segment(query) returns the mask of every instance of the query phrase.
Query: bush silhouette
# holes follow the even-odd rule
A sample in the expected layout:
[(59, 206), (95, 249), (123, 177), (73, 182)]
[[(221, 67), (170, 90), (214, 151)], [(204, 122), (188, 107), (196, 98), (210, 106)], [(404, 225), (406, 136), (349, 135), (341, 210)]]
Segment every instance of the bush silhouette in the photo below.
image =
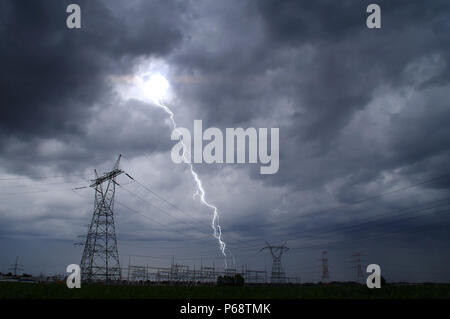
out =
[(244, 279), (241, 274), (237, 274), (233, 276), (226, 276), (228, 275), (223, 276), (219, 276), (217, 279), (217, 285), (220, 286), (243, 286), (244, 284)]

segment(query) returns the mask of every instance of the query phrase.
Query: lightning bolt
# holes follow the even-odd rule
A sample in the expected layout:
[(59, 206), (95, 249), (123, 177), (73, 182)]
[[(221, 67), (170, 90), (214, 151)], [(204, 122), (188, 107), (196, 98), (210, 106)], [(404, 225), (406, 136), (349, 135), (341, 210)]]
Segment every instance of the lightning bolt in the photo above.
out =
[[(193, 178), (196, 184), (196, 191), (192, 198), (200, 197), (199, 198), (202, 204), (213, 210), (213, 216), (211, 226), (213, 230), (213, 235), (218, 241), (220, 250), (224, 258), (225, 267), (227, 268), (226, 251), (225, 253), (226, 245), (222, 238), (222, 232), (221, 227), (219, 221), (219, 215), (218, 208), (206, 200), (206, 193), (203, 187), (202, 182), (196, 171), (194, 169), (190, 159), (190, 153), (188, 150), (186, 153), (187, 148), (182, 139), (179, 139), (183, 146), (183, 154), (184, 162), (189, 165), (190, 171)], [(174, 119), (174, 114), (162, 101), (158, 100), (154, 100), (154, 103), (163, 109), (169, 116), (174, 130), (177, 131), (177, 125)]]

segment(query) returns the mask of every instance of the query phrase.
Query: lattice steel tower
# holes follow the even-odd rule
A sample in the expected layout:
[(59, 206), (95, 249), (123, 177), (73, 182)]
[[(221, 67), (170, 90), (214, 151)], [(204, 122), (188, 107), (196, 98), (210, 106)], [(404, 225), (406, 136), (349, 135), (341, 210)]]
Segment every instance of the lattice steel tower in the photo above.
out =
[(286, 243), (280, 246), (274, 246), (270, 245), (266, 242), (267, 246), (262, 248), (260, 251), (264, 250), (265, 249), (269, 249), (271, 253), (273, 261), (271, 277), (271, 283), (285, 283), (286, 281), (286, 277), (281, 262), (281, 258), (284, 252), (287, 252), (290, 248), (286, 247)]
[(119, 169), (119, 164), (121, 156), (120, 154), (113, 169), (99, 177), (97, 171), (95, 170), (96, 179), (92, 181), (91, 187), (95, 189), (94, 210), (92, 219), (85, 242), (81, 263), (81, 272), (82, 280), (89, 282), (100, 281), (107, 282), (121, 280), (121, 271), (115, 231), (114, 216), (113, 217), (116, 179), (123, 171)]
[(356, 272), (357, 282), (361, 282), (360, 283), (364, 282), (364, 275), (362, 269), (362, 261), (363, 263), (362, 257), (365, 256), (366, 256), (364, 252), (356, 252), (351, 255), (356, 259), (352, 261), (357, 265), (351, 268), (356, 268)]
[(14, 264), (10, 266), (9, 270), (12, 270), (15, 277), (16, 276), (22, 271), (23, 271), (23, 265), (22, 265), (18, 263), (19, 259), (18, 255), (17, 257), (16, 255), (16, 259)]
[(322, 282), (328, 282), (329, 280), (328, 260), (328, 259), (326, 250), (325, 252), (324, 250), (322, 253)]

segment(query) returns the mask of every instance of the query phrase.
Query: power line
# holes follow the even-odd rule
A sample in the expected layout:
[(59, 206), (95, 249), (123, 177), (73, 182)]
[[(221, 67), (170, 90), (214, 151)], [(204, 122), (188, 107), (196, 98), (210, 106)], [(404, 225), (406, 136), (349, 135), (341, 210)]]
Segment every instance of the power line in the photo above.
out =
[(73, 176), (83, 176), (87, 178), (85, 175), (86, 174), (68, 174), (64, 175), (48, 176), (33, 176), (25, 177), (7, 178), (0, 178), (0, 181), (4, 181), (19, 180), (23, 180), (40, 179), (44, 179), (57, 178)]
[[(142, 201), (146, 203), (152, 207), (162, 212), (168, 216), (176, 220), (178, 220), (176, 216), (173, 215), (169, 212), (153, 204), (147, 200), (135, 193), (122, 186), (122, 190), (123, 189), (133, 196), (134, 196), (138, 198)], [(207, 232), (201, 228), (193, 224), (191, 224), (193, 227), (201, 233), (208, 235), (212, 235), (208, 232)], [(184, 223), (187, 223), (185, 222), (187, 221), (183, 220)]]
[[(134, 179), (135, 182), (149, 192), (175, 209), (186, 215), (190, 216), (192, 219), (197, 221), (202, 224), (205, 223), (194, 216), (190, 214), (184, 210), (180, 208), (162, 196), (158, 194), (154, 191), (149, 188), (149, 187), (144, 185), (138, 181), (139, 180)], [(209, 225), (208, 223), (208, 227), (211, 227), (210, 223)]]
[[(338, 227), (332, 227), (324, 230), (328, 233), (343, 229), (359, 227), (363, 225), (374, 223), (378, 223), (382, 220), (387, 220), (391, 218), (398, 218), (398, 217), (431, 209), (443, 206), (449, 205), (450, 204), (445, 202), (450, 200), (450, 197), (446, 197), (446, 198), (438, 200), (432, 201), (422, 205), (427, 205), (431, 203), (444, 203), (437, 205), (431, 207), (427, 207), (413, 211), (411, 211), (414, 207), (410, 207), (399, 211), (406, 213), (399, 214), (392, 216), (392, 212), (391, 212), (373, 217), (387, 216), (387, 218), (372, 218), (372, 220), (366, 221), (361, 223), (350, 225), (345, 225)], [(293, 240), (290, 236), (298, 234), (303, 234), (306, 232), (304, 230), (288, 233), (284, 233), (272, 238), (274, 239), (276, 238), (284, 240)], [(423, 215), (412, 216), (405, 219), (410, 219), (429, 215), (431, 214), (421, 214)], [(303, 236), (299, 238), (317, 237), (318, 236), (312, 234), (309, 236)], [(323, 234), (322, 228), (309, 230), (312, 231), (319, 231)], [(253, 240), (249, 240), (246, 242), (260, 241), (260, 239), (255, 239)], [(255, 248), (259, 245), (252, 245), (254, 246), (249, 246), (249, 248)], [(281, 235), (283, 237), (278, 237)]]
[[(400, 234), (407, 230), (411, 233), (425, 231), (433, 229), (436, 230), (441, 228), (445, 228), (450, 226), (450, 222), (445, 224), (440, 224), (437, 226), (433, 224), (429, 225), (422, 225), (418, 227), (413, 227), (412, 231), (409, 229), (405, 229), (394, 232), (380, 236), (371, 237), (363, 239), (358, 239), (357, 245), (364, 241), (377, 240), (386, 238)], [(313, 245), (307, 245), (305, 246), (292, 248), (291, 250), (294, 250), (294, 252), (312, 248), (318, 248), (326, 246), (328, 247), (333, 246), (338, 246), (347, 243), (355, 244), (355, 240), (351, 239), (353, 240), (348, 240), (329, 243), (324, 243)]]
[[(340, 205), (335, 207), (320, 211), (307, 214), (304, 214), (300, 216), (296, 216), (287, 220), (293, 220), (299, 218), (307, 217), (312, 215), (316, 216), (317, 214), (321, 214), (327, 212), (340, 208), (362, 203), (368, 201), (382, 197), (391, 194), (399, 192), (432, 182), (441, 179), (445, 178), (450, 176), (450, 174), (446, 174), (437, 177), (416, 183), (402, 188), (387, 192), (384, 192), (380, 194), (363, 199), (352, 202), (352, 203)], [(249, 242), (257, 242), (263, 240), (262, 239), (247, 240), (243, 246), (250, 248), (255, 248), (259, 245), (248, 245)], [(289, 235), (300, 233), (301, 232), (296, 232)]]
[[(164, 227), (166, 227), (166, 225), (164, 225), (153, 219), (150, 219), (153, 221), (163, 226)], [(372, 223), (378, 221), (376, 220), (371, 220), (373, 221), (362, 223), (363, 224)], [(438, 205), (437, 206), (431, 207), (429, 207), (421, 210), (423, 210), (425, 210), (437, 207)], [(425, 215), (420, 215), (418, 216), (409, 217), (412, 218), (422, 217)], [(142, 214), (136, 211), (135, 211), (129, 207), (125, 207), (127, 208), (142, 215)], [(434, 202), (438, 202), (443, 201), (448, 199), (442, 199), (444, 200), (432, 201)], [(350, 227), (355, 227), (359, 225), (354, 225)], [(149, 217), (145, 215), (144, 215), (143, 216), (147, 218)], [(334, 230), (332, 229), (328, 231), (331, 232)], [(410, 208), (406, 209), (408, 210), (412, 209)], [(399, 215), (395, 216), (393, 217), (398, 217)], [(124, 205), (120, 203), (123, 207)], [(302, 249), (304, 248), (306, 247), (302, 247)], [(419, 211), (418, 209), (416, 212)], [(316, 237), (318, 236), (313, 236)], [(322, 246), (324, 245), (319, 245)], [(444, 212), (446, 212), (445, 210)], [(323, 235), (322, 237), (324, 237)], [(294, 249), (296, 249), (295, 247)]]
[[(327, 233), (332, 233), (328, 235), (321, 234), (323, 235), (313, 235), (313, 234), (306, 236), (302, 236), (296, 239), (289, 237), (284, 237), (285, 240), (295, 241), (301, 239), (310, 238), (314, 239), (329, 238), (336, 234), (331, 234), (339, 229), (341, 229), (344, 227), (334, 228), (329, 229)], [(386, 222), (381, 225), (385, 225), (404, 221), (410, 219), (418, 218), (434, 214), (448, 213), (449, 212), (448, 208), (443, 210), (437, 211), (426, 214), (419, 215), (394, 221)], [(353, 228), (358, 227), (362, 225), (372, 223), (376, 223), (379, 227), (379, 220), (374, 220), (358, 224), (354, 225), (347, 226), (347, 228)], [(347, 234), (355, 232), (361, 232), (365, 230), (359, 228), (357, 229), (350, 229), (349, 231), (341, 232), (341, 234)], [(256, 249), (259, 245), (255, 245), (248, 248), (238, 248), (239, 251)], [(416, 212), (430, 209), (435, 208), (443, 205), (440, 205), (415, 211)], [(291, 233), (287, 236), (292, 235)], [(298, 232), (301, 233), (303, 232)]]
[[(374, 223), (376, 223), (379, 227), (381, 218), (373, 220), (354, 225), (345, 226), (337, 228), (332, 228), (324, 233), (332, 233), (342, 229), (350, 228), (350, 231), (340, 232), (346, 234), (354, 232), (359, 232), (364, 230), (360, 228), (360, 226)], [(382, 224), (383, 225), (391, 224), (411, 219), (418, 218), (430, 215), (448, 213), (449, 211), (448, 209), (444, 209), (426, 214), (418, 215), (392, 221), (387, 221)], [(433, 206), (435, 207), (426, 208), (419, 210), (413, 211), (413, 213), (424, 211), (438, 207), (448, 205), (448, 203), (444, 205)], [(319, 235), (319, 236), (310, 234), (312, 235), (307, 236), (303, 236), (300, 238), (309, 238), (314, 237), (312, 238), (324, 237)], [(286, 235), (289, 236), (296, 234), (302, 233), (304, 232), (297, 232), (291, 233)], [(401, 214), (395, 217), (406, 215), (406, 214)]]
[[(127, 174), (130, 178), (134, 180), (136, 183), (155, 196), (168, 204), (172, 207), (184, 214), (190, 217), (195, 221), (200, 224), (204, 225), (205, 223), (195, 217), (184, 210), (180, 208), (167, 199), (165, 198), (161, 195), (152, 190), (147, 186), (146, 186), (140, 182), (135, 178), (130, 176)], [(231, 243), (235, 242), (240, 243), (243, 245), (247, 245), (247, 243), (243, 241), (236, 239), (231, 238), (226, 241), (230, 242), (231, 240)], [(208, 223), (208, 227), (211, 227), (210, 223), (209, 225)], [(155, 205), (151, 204), (149, 204), (153, 206)], [(145, 200), (141, 198), (141, 199), (145, 201)]]
[(314, 215), (315, 216), (329, 212), (337, 209), (361, 204), (362, 203), (376, 199), (378, 199), (388, 195), (408, 190), (416, 187), (422, 185), (437, 181), (441, 179), (450, 177), (450, 174), (446, 174), (434, 178), (423, 181), (404, 187), (390, 191), (385, 192), (372, 196), (362, 199), (357, 200), (350, 203), (343, 204), (322, 210), (288, 218), (278, 220), (278, 222), (284, 223), (285, 222), (294, 220)]
[[(323, 245), (325, 244), (320, 244), (318, 245), (312, 245), (295, 248), (292, 249), (295, 250), (303, 250), (309, 248), (317, 248), (325, 246)], [(382, 238), (387, 236), (382, 236), (380, 237), (375, 237), (364, 239), (367, 240), (372, 240)], [(346, 241), (343, 241), (335, 243), (334, 242), (333, 246), (340, 245), (342, 246), (342, 243), (346, 243)], [(248, 255), (238, 255), (235, 257), (248, 257)], [(422, 226), (422, 229), (418, 229), (415, 231), (421, 231), (429, 229), (430, 228), (425, 229), (424, 230)], [(396, 233), (392, 233), (387, 235), (389, 236), (396, 235)], [(352, 245), (354, 243), (353, 240), (351, 241)], [(326, 246), (330, 246), (330, 244), (326, 244)], [(445, 227), (449, 225), (443, 225)], [(399, 233), (401, 232), (397, 232), (397, 234)]]
[(17, 195), (26, 194), (43, 193), (59, 192), (64, 191), (72, 191), (72, 189), (57, 189), (55, 190), (50, 190), (32, 191), (17, 192), (7, 193), (0, 193), (0, 197), (2, 195)]
[[(174, 229), (176, 228), (171, 229), (172, 225), (170, 225), (164, 224), (153, 218), (139, 211), (134, 209), (123, 203), (115, 199), (115, 203), (123, 207), (131, 212), (135, 214), (137, 214), (151, 221), (152, 222), (157, 224), (163, 228), (161, 229), (157, 229), (157, 231), (167, 232), (172, 234), (174, 231), (178, 233), (182, 233), (186, 235), (196, 241), (197, 241), (201, 240), (203, 243), (205, 238), (208, 238), (212, 235), (208, 234), (208, 236), (195, 237), (191, 234), (182, 229)], [(72, 191), (79, 196), (84, 197), (79, 194), (75, 192), (75, 190)]]
[[(125, 208), (131, 211), (144, 217), (145, 218), (150, 220), (156, 223), (164, 228), (166, 228), (169, 230), (161, 230), (163, 231), (174, 232), (172, 231), (180, 232), (184, 233), (191, 237), (193, 236), (192, 235), (187, 233), (185, 230), (181, 229), (170, 229), (168, 225), (163, 224), (152, 218), (138, 211), (133, 209), (126, 205), (118, 201), (116, 201), (116, 203)], [(193, 237), (195, 239), (200, 239), (205, 238), (208, 236), (205, 236), (201, 237)], [(210, 234), (208, 237), (211, 236)]]
[[(313, 235), (305, 236), (295, 239), (289, 239), (287, 240), (293, 241), (301, 239), (309, 238), (316, 239), (325, 239), (330, 238), (330, 237), (335, 235), (336, 234), (332, 234), (328, 235), (321, 235), (323, 236), (317, 235)], [(341, 233), (346, 234), (347, 234), (355, 232), (361, 232), (365, 230), (359, 229), (355, 229), (357, 230), (352, 230), (344, 232)], [(450, 211), (450, 209), (445, 209), (447, 210), (442, 210), (434, 213), (442, 214), (440, 213), (449, 213)], [(329, 244), (321, 244), (316, 247), (322, 247), (327, 245)], [(303, 249), (303, 247), (299, 247), (301, 248), (292, 248), (292, 250), (299, 249)], [(421, 217), (425, 215), (419, 215), (421, 216), (415, 216), (417, 217)], [(367, 238), (369, 239), (365, 239), (365, 240), (369, 240), (372, 238)], [(442, 226), (440, 225), (436, 226), (438, 227)], [(430, 214), (425, 214), (428, 215), (432, 215)]]
[[(33, 184), (24, 185), (24, 184), (4, 186), (0, 186), (0, 190), (2, 190), (6, 189), (13, 192), (14, 193), (22, 193), (20, 192), (16, 192), (20, 189), (24, 189), (26, 193), (27, 192), (38, 191), (42, 190), (42, 187), (44, 184), (47, 189), (47, 185), (63, 185), (78, 184), (81, 182), (79, 181), (67, 181), (63, 182), (47, 183), (40, 182)], [(1, 192), (0, 192), (0, 194), (6, 194)]]

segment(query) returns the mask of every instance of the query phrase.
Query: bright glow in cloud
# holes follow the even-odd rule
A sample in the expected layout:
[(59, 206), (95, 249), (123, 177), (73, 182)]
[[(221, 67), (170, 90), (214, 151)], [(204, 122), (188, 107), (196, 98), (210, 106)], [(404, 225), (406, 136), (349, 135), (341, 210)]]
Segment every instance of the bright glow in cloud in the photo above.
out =
[(145, 75), (141, 76), (140, 86), (143, 91), (153, 102), (157, 104), (163, 99), (166, 94), (169, 87), (169, 84), (165, 77), (160, 74), (152, 74), (150, 75)]

